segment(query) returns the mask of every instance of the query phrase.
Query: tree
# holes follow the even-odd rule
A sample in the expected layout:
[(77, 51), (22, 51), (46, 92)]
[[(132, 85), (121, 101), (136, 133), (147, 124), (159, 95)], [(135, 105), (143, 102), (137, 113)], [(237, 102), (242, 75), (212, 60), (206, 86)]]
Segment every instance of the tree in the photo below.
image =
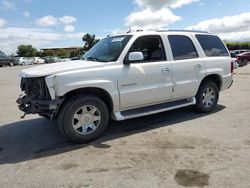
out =
[(70, 58), (76, 57), (80, 55), (80, 53), (81, 49), (77, 49), (70, 52)]
[(58, 56), (62, 58), (66, 58), (69, 57), (69, 53), (65, 50), (63, 49), (59, 49), (56, 54)]
[(31, 46), (33, 45), (19, 45), (18, 47), (17, 54), (18, 56), (23, 57), (30, 57), (35, 56), (37, 51), (36, 49)]
[(53, 50), (48, 50), (44, 51), (42, 55), (43, 57), (50, 56), (54, 56), (55, 55)]
[(35, 54), (36, 57), (43, 57), (43, 52), (41, 51), (37, 51)]
[(84, 35), (82, 39), (83, 41), (84, 42), (85, 42), (83, 49), (84, 52), (86, 52), (92, 48), (98, 41), (99, 43), (99, 39), (97, 39), (96, 40), (95, 35), (92, 35), (87, 33), (87, 34)]

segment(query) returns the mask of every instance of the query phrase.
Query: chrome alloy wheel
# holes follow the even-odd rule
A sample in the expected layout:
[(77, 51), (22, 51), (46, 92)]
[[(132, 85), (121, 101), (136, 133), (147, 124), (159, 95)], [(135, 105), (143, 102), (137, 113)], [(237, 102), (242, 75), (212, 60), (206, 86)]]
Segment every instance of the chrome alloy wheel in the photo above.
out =
[(204, 106), (204, 107), (209, 108), (214, 104), (216, 98), (216, 94), (214, 89), (210, 87), (208, 88), (204, 91), (204, 92), (202, 96), (202, 102)]
[(95, 131), (99, 125), (101, 120), (101, 114), (99, 110), (99, 109), (94, 106), (90, 105), (88, 105), (80, 108), (76, 111), (73, 117), (72, 122), (73, 127), (76, 132), (83, 135), (89, 134)]

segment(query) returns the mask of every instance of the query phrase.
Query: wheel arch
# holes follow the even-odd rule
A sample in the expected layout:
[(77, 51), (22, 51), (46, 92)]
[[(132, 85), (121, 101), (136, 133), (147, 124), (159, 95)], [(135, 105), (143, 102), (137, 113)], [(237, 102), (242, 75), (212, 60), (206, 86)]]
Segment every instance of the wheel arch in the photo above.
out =
[(206, 78), (205, 76), (201, 83), (199, 89), (202, 85), (202, 84), (208, 81), (212, 81), (218, 86), (219, 92), (221, 90), (222, 86), (222, 77), (220, 75), (216, 74), (209, 74), (211, 75), (207, 75)]
[[(101, 99), (107, 106), (109, 110), (109, 112), (112, 112), (114, 108), (114, 106), (112, 98), (110, 94), (105, 90), (101, 88), (93, 87), (87, 87), (85, 88), (81, 88), (70, 91), (64, 95), (64, 99), (65, 99), (64, 103), (68, 101), (68, 100), (74, 96), (78, 95), (87, 94), (91, 94)], [(63, 104), (62, 105), (63, 107)]]

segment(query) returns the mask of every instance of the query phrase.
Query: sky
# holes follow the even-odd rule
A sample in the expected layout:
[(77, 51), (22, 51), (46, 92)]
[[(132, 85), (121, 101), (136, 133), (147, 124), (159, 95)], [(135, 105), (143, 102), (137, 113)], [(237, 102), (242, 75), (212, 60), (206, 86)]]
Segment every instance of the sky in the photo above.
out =
[(102, 38), (107, 35), (120, 33), (133, 29), (154, 30), (162, 28), (171, 29), (191, 29), (208, 31), (219, 35), (223, 40), (232, 41), (250, 41), (250, 4), (249, 0), (170, 0), (86, 0), (76, 0), (72, 1), (66, 0), (0, 0), (0, 50), (8, 54), (15, 53), (19, 44), (30, 44), (38, 49), (54, 47), (62, 47), (83, 46), (82, 37), (85, 33), (95, 34), (98, 38)]

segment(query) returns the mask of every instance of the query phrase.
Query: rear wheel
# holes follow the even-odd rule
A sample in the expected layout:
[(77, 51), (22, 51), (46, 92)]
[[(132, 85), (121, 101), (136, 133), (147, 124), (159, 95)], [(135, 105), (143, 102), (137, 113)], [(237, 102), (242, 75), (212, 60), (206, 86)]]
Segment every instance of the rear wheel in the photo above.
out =
[(197, 100), (195, 107), (196, 111), (203, 113), (207, 113), (213, 111), (216, 107), (218, 102), (219, 96), (219, 91), (218, 87), (214, 82), (210, 81), (205, 81), (201, 86), (196, 96), (196, 102)]
[(58, 119), (58, 126), (61, 131), (67, 138), (76, 143), (84, 143), (89, 142), (99, 137), (103, 133), (107, 126), (109, 118), (109, 113), (108, 109), (106, 105), (102, 100), (97, 97), (93, 95), (79, 95), (70, 99), (62, 108), (59, 114)]

